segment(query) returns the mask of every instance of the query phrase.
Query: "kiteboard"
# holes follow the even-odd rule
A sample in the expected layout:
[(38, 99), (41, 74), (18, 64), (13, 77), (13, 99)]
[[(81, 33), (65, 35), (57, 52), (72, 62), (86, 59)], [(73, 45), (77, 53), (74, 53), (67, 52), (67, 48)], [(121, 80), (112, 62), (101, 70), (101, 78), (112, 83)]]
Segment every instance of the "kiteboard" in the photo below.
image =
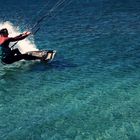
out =
[(56, 54), (56, 50), (41, 50), (37, 51), (33, 51), (27, 52), (28, 55), (34, 57), (38, 58), (35, 60), (39, 60), (45, 62), (49, 62), (53, 60)]

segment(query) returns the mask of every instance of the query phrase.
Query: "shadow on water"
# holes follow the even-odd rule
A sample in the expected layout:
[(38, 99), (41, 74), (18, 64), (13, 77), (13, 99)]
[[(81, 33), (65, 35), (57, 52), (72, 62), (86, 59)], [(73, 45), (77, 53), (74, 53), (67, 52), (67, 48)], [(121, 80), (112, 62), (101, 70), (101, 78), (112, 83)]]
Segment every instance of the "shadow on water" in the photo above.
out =
[(30, 65), (30, 70), (33, 71), (42, 71), (53, 70), (51, 69), (55, 70), (59, 70), (57, 71), (63, 70), (68, 68), (72, 69), (70, 68), (74, 68), (78, 66), (78, 65), (73, 63), (71, 60), (66, 59), (63, 59), (59, 60), (55, 60), (49, 63), (42, 62), (34, 63)]
[(52, 70), (60, 71), (69, 68), (67, 69), (71, 69), (79, 66), (77, 65), (79, 64), (75, 64), (71, 59), (66, 59), (62, 58), (58, 60), (53, 60), (53, 61), (48, 63), (42, 62), (35, 62), (23, 61), (15, 63), (11, 65), (6, 65), (0, 64), (0, 79), (7, 78), (5, 79), (9, 78), (16, 77), (18, 73), (22, 73), (35, 72), (40, 72), (44, 71), (46, 72)]

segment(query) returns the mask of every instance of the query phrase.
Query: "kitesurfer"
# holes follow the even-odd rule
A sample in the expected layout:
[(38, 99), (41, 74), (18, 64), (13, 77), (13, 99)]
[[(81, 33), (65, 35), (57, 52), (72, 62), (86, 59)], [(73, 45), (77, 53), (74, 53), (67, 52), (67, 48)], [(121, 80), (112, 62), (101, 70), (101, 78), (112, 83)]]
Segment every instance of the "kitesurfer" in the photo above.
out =
[(29, 60), (34, 60), (37, 58), (32, 56), (31, 56), (25, 53), (26, 54), (21, 54), (19, 50), (17, 49), (19, 48), (13, 49), (12, 50), (9, 46), (10, 42), (14, 42), (22, 40), (29, 36), (32, 33), (30, 32), (25, 32), (15, 37), (8, 37), (9, 34), (7, 29), (5, 28), (4, 28), (0, 30), (0, 44), (2, 53), (1, 60), (4, 63), (9, 64), (13, 63), (22, 59)]

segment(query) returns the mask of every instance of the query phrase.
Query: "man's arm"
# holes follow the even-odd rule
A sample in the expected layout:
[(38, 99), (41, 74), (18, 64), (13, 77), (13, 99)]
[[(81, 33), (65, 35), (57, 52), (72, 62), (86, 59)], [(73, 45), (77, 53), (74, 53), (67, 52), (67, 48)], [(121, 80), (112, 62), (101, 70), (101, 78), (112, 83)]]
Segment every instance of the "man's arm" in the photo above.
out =
[(11, 42), (19, 41), (24, 39), (32, 33), (29, 32), (25, 32), (25, 33), (18, 35), (19, 36), (9, 38), (8, 40)]

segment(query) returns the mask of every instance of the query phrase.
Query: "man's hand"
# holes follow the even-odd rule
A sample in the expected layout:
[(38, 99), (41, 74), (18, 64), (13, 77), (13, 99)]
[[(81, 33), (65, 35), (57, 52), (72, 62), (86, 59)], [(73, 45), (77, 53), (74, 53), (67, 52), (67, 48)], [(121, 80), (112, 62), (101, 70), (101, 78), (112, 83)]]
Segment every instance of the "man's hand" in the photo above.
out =
[(30, 35), (32, 33), (28, 31), (25, 32), (23, 32), (23, 35)]

